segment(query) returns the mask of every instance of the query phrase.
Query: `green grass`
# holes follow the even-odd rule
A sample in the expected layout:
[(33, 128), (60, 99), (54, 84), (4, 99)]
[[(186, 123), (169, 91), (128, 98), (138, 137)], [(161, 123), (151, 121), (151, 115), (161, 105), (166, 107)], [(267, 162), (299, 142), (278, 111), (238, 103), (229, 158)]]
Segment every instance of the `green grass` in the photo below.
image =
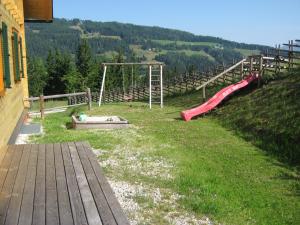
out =
[(150, 51), (148, 50), (143, 50), (140, 45), (130, 45), (130, 47), (135, 53), (138, 57), (140, 57), (145, 56), (148, 62), (155, 61), (155, 57), (161, 54), (167, 54), (168, 52), (172, 52), (183, 53), (187, 55), (187, 56), (191, 56), (195, 55), (200, 56), (204, 56), (208, 58), (213, 61), (214, 61), (214, 58), (210, 55), (203, 51), (182, 50), (173, 51), (163, 50)]
[(243, 49), (235, 48), (234, 50), (240, 53), (245, 57), (251, 56), (252, 55), (256, 55), (260, 54), (260, 51), (258, 50), (253, 50)]
[(152, 40), (153, 42), (163, 45), (176, 44), (180, 46), (184, 45), (201, 46), (207, 46), (214, 47), (219, 44), (211, 42), (192, 42), (180, 41), (164, 40)]
[[(45, 109), (49, 109), (57, 107), (63, 107), (68, 106), (68, 101), (66, 100), (46, 100), (44, 103), (44, 107)], [(31, 103), (30, 111), (40, 111), (40, 102), (38, 101), (34, 101), (32, 105)]]
[(106, 39), (121, 40), (121, 37), (119, 36), (115, 36), (103, 35), (99, 34), (101, 33), (96, 32), (92, 33), (82, 34), (81, 37), (87, 39)]
[[(213, 116), (199, 118), (187, 123), (180, 119), (179, 112), (183, 109), (200, 102), (201, 93), (195, 93), (188, 95), (182, 96), (166, 100), (166, 107), (162, 109), (156, 107), (150, 111), (143, 103), (113, 104), (105, 105), (100, 108), (94, 107), (92, 111), (87, 113), (94, 115), (119, 115), (129, 120), (133, 127), (129, 129), (116, 131), (103, 131), (99, 130), (77, 131), (67, 128), (70, 124), (70, 114), (86, 110), (85, 107), (70, 110), (64, 113), (48, 115), (43, 123), (46, 134), (35, 139), (36, 142), (41, 142), (89, 141), (92, 147), (107, 151), (106, 157), (113, 153), (116, 148), (133, 149), (145, 157), (161, 158), (175, 165), (172, 169), (174, 179), (167, 179), (131, 173), (126, 169), (121, 167), (115, 170), (106, 170), (107, 176), (133, 183), (141, 183), (156, 187), (168, 188), (184, 197), (179, 200), (181, 208), (194, 213), (200, 217), (204, 215), (220, 223), (237, 225), (244, 224), (258, 224), (271, 225), (300, 224), (300, 190), (299, 174), (297, 170), (279, 162), (276, 158), (268, 155), (254, 144), (245, 140), (234, 132), (222, 126), (221, 122)], [(144, 204), (150, 201), (142, 197), (137, 197), (137, 201)], [(164, 221), (158, 213), (154, 221)], [(120, 155), (126, 162), (126, 154), (121, 151)], [(166, 224), (163, 222), (156, 222), (156, 224)], [(248, 114), (244, 112), (247, 119)], [(163, 211), (169, 210), (165, 207)]]
[(267, 83), (262, 88), (243, 91), (237, 96), (227, 101), (223, 107), (216, 111), (217, 116), (225, 126), (235, 130), (246, 139), (263, 149), (274, 155), (278, 156), (281, 160), (289, 163), (293, 165), (300, 165), (300, 82), (300, 69), (295, 71), (278, 75), (274, 77), (265, 77)]

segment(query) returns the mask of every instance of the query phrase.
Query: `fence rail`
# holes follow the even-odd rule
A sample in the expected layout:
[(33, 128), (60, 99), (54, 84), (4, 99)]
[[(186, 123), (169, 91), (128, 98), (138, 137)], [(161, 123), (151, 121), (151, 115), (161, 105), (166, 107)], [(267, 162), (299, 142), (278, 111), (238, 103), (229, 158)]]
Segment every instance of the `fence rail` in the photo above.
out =
[(89, 88), (88, 88), (86, 92), (82, 92), (66, 94), (62, 94), (52, 95), (46, 96), (42, 95), (38, 97), (31, 97), (24, 99), (24, 101), (28, 101), (30, 102), (30, 106), (29, 111), (32, 113), (40, 113), (41, 118), (44, 118), (45, 113), (58, 109), (72, 107), (82, 105), (87, 105), (90, 110), (92, 105), (92, 101), (91, 92)]

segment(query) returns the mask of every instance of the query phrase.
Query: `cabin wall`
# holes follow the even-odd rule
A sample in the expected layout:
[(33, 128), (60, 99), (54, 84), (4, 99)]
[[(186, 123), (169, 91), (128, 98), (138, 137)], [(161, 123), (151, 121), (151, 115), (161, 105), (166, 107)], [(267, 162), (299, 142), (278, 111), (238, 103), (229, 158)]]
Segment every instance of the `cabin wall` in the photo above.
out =
[[(10, 76), (11, 84), (11, 88), (6, 88), (4, 92), (3, 96), (0, 97), (0, 147), (6, 145), (13, 131), (16, 126), (18, 121), (24, 110), (24, 108), (28, 106), (26, 102), (24, 104), (24, 98), (28, 98), (28, 91), (26, 53), (25, 34), (24, 27), (23, 0), (0, 0), (0, 26), (2, 29), (2, 21), (7, 25), (8, 37), (9, 58)], [(24, 74), (20, 81), (15, 82), (14, 73), (13, 52), (13, 48), (12, 46), (13, 42), (12, 38), (13, 34), (13, 30), (16, 30), (18, 34), (22, 39), (23, 61), (23, 66), (22, 70)], [(3, 54), (3, 49), (4, 48), (0, 49), (0, 54)], [(2, 34), (0, 36), (2, 39)]]

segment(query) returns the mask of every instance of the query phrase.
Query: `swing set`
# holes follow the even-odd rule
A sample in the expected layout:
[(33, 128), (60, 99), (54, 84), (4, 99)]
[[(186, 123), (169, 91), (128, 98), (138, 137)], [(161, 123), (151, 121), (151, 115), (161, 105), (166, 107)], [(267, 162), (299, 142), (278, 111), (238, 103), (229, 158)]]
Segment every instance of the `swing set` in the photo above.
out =
[[(101, 86), (98, 105), (101, 106), (103, 102), (103, 95), (105, 87), (105, 83), (107, 78), (107, 74), (108, 68), (116, 67), (121, 68), (122, 78), (122, 86), (124, 98), (126, 100), (133, 100), (133, 90), (136, 85), (136, 78), (134, 72), (135, 68), (139, 68), (145, 71), (145, 75), (139, 74), (140, 77), (144, 76), (144, 78), (148, 78), (149, 104), (149, 108), (151, 109), (153, 104), (159, 104), (162, 109), (163, 107), (163, 69), (164, 63), (154, 62), (152, 63), (102, 63), (103, 69), (103, 73)], [(130, 86), (131, 90), (128, 95), (125, 94), (126, 90), (125, 85), (125, 67), (129, 72), (131, 66), (131, 84)]]

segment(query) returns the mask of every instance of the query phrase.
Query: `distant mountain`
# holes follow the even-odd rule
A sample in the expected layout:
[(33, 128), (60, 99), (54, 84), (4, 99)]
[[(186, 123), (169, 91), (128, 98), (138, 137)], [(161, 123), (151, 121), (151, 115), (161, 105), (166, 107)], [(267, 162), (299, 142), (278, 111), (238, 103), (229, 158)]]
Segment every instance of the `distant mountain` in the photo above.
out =
[(207, 66), (223, 63), (229, 63), (234, 59), (238, 59), (251, 54), (256, 54), (267, 48), (267, 46), (239, 43), (215, 37), (195, 35), (191, 33), (177, 30), (157, 27), (140, 26), (115, 22), (97, 22), (86, 20), (72, 19), (74, 20), (56, 19), (50, 24), (44, 24), (34, 23), (26, 24), (26, 28), (28, 56), (46, 58), (48, 51), (56, 48), (74, 54), (77, 46), (81, 38), (87, 39), (95, 55), (104, 60), (109, 61), (118, 51), (122, 51), (126, 56), (128, 60), (132, 59), (140, 61), (163, 61), (169, 66), (175, 67), (181, 71), (192, 65), (199, 69), (206, 65)]

